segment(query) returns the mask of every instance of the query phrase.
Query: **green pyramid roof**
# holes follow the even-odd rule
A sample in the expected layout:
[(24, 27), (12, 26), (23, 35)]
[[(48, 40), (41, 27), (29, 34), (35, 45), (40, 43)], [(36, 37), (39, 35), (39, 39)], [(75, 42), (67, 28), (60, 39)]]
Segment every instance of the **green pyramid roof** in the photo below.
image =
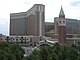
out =
[(61, 7), (60, 11), (59, 16), (65, 16), (62, 6)]

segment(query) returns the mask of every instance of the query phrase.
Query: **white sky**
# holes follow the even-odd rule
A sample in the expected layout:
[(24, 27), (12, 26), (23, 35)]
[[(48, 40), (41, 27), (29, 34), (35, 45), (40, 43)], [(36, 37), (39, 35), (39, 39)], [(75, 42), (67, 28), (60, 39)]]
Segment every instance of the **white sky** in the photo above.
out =
[(44, 4), (45, 6), (45, 21), (48, 22), (54, 22), (54, 17), (58, 17), (60, 11), (61, 5), (62, 5), (66, 18), (70, 18), (79, 19), (80, 21), (80, 0), (0, 0), (0, 33), (7, 35), (9, 35), (9, 28), (10, 14), (11, 13), (24, 12), (31, 8), (34, 4)]

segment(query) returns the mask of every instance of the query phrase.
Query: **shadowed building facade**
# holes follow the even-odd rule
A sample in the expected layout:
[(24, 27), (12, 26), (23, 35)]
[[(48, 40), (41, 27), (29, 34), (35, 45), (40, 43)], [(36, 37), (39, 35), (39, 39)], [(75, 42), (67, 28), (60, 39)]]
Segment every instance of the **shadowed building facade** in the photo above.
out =
[(45, 32), (48, 32), (54, 29), (54, 23), (52, 22), (45, 22)]
[(10, 35), (25, 35), (28, 36), (26, 35), (40, 36), (44, 36), (45, 34), (45, 21), (44, 23), (45, 19), (45, 6), (41, 4), (36, 4), (26, 12), (16, 13), (11, 13), (10, 16)]

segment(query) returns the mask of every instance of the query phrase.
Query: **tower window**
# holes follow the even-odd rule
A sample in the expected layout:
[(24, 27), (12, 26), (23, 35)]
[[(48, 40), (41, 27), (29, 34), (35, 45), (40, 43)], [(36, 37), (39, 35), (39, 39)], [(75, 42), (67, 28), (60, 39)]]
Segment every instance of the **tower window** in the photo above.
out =
[(62, 22), (65, 23), (65, 21)]
[(61, 21), (58, 22), (61, 23)]

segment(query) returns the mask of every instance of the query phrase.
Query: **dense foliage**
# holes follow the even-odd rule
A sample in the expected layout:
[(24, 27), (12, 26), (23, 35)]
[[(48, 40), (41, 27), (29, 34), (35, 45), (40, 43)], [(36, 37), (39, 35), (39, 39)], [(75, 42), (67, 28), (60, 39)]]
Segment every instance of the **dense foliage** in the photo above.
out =
[(80, 60), (80, 50), (79, 52), (80, 48), (78, 46), (78, 50), (77, 47), (74, 45), (60, 45), (57, 43), (52, 46), (48, 45), (42, 45), (35, 49), (32, 53), (32, 54), (26, 57), (23, 56), (24, 52), (24, 51), (19, 45), (13, 44), (15, 45), (11, 45), (8, 43), (3, 42), (1, 43), (0, 44), (0, 60)]
[(24, 51), (19, 45), (13, 44), (15, 45), (10, 45), (9, 43), (3, 42), (1, 43), (0, 44), (0, 60), (22, 60), (24, 56), (23, 57)]
[(80, 60), (80, 55), (79, 51), (76, 47), (75, 45), (60, 45), (57, 43), (52, 46), (47, 45), (43, 45), (33, 51), (31, 55), (26, 57), (25, 60)]

